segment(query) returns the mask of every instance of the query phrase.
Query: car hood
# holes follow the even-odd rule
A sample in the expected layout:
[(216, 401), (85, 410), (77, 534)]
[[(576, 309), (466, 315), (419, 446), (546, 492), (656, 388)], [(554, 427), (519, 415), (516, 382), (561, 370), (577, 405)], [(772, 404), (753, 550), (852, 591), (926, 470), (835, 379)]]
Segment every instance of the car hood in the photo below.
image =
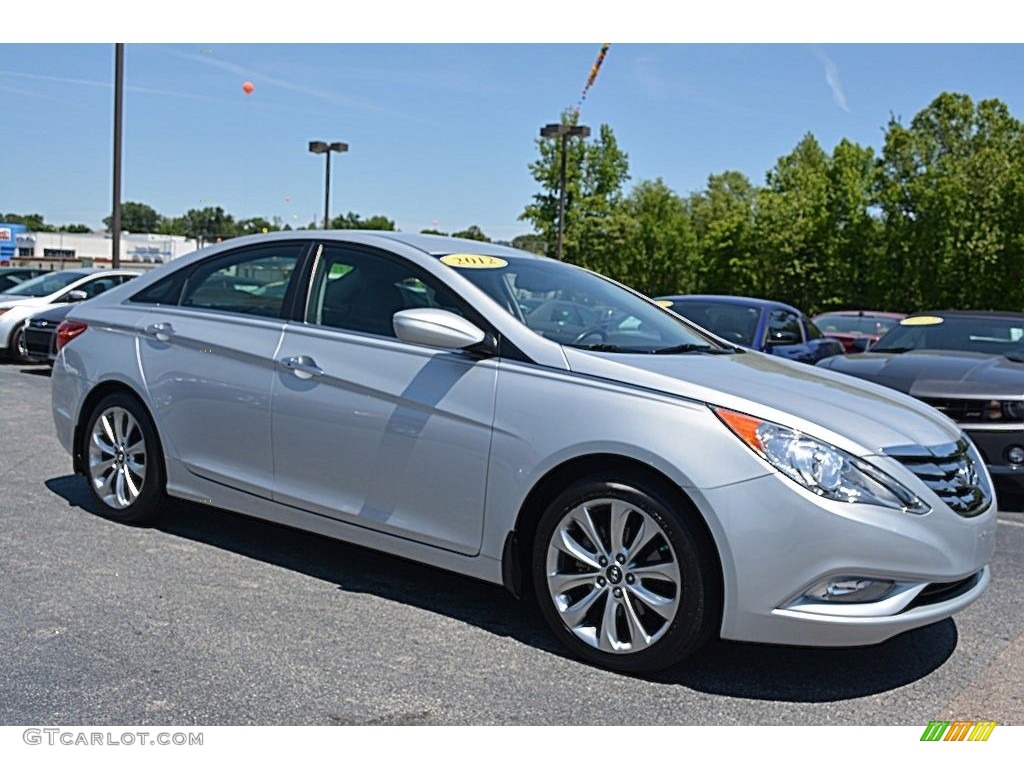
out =
[(1024, 362), (1015, 362), (1005, 357), (965, 352), (918, 350), (899, 354), (870, 352), (822, 361), (821, 366), (884, 385), (918, 397), (947, 398), (1024, 398)]
[(13, 297), (7, 298), (0, 294), (0, 308), (11, 308), (17, 306), (47, 306), (50, 302), (48, 297)]
[(929, 447), (951, 443), (960, 437), (960, 428), (933, 408), (894, 390), (810, 366), (754, 352), (719, 355), (691, 354), (662, 356), (600, 353), (565, 347), (565, 356), (572, 371), (734, 409), (789, 426), (861, 455), (877, 453), (888, 447), (916, 445)]

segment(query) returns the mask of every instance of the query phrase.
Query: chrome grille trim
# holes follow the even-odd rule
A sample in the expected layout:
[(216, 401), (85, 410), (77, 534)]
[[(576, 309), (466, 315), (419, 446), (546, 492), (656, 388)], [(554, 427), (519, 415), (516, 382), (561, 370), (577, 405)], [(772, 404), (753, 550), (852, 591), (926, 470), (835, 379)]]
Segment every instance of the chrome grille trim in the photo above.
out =
[(972, 457), (968, 442), (962, 439), (956, 443), (932, 447), (902, 446), (883, 450), (882, 453), (897, 460), (913, 473), (952, 510), (963, 517), (973, 517), (985, 511), (992, 504), (992, 495), (983, 480), (983, 474)]

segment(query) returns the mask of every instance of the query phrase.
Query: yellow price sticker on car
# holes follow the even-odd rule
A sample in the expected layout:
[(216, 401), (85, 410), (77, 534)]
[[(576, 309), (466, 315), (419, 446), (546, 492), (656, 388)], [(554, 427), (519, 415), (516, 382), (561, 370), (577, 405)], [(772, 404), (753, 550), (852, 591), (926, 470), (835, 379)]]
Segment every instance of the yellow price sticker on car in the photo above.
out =
[(937, 325), (943, 323), (944, 319), (940, 317), (930, 316), (917, 316), (903, 319), (900, 323), (900, 325), (907, 326), (920, 326)]
[(673, 306), (673, 302), (669, 300), (656, 300), (656, 304), (661, 307), (666, 308)]
[(449, 266), (458, 268), (479, 269), (492, 269), (501, 268), (507, 266), (507, 261), (498, 257), (472, 254), (450, 254), (442, 257), (440, 261)]

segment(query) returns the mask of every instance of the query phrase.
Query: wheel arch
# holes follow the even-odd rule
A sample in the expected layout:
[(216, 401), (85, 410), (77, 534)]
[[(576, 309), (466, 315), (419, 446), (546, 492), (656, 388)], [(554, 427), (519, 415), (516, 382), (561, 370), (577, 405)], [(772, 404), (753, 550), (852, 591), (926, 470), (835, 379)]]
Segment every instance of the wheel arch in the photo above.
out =
[(99, 384), (91, 390), (82, 401), (75, 423), (73, 437), (73, 471), (78, 474), (85, 474), (83, 446), (83, 438), (84, 420), (101, 400), (110, 394), (122, 393), (134, 398), (145, 411), (156, 430), (157, 448), (161, 461), (166, 461), (160, 439), (159, 433), (155, 428), (155, 422), (151, 411), (143, 398), (134, 388), (122, 381), (116, 380), (108, 380)]
[(716, 540), (706, 520), (688, 494), (676, 483), (662, 472), (639, 460), (623, 455), (601, 453), (575, 457), (554, 467), (534, 484), (520, 508), (514, 528), (507, 534), (502, 555), (502, 574), (504, 587), (518, 598), (530, 593), (530, 575), (529, 560), (538, 523), (545, 509), (567, 485), (583, 477), (601, 475), (623, 481), (634, 481), (646, 489), (660, 495), (675, 509), (697, 523), (696, 528), (714, 559), (714, 577), (719, 595), (724, 594), (724, 576), (722, 560)]

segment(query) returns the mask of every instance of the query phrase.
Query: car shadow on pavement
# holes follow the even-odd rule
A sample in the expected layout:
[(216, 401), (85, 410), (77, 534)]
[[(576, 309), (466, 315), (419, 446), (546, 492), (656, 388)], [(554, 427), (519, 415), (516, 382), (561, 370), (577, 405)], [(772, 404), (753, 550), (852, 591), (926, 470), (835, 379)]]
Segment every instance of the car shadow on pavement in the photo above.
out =
[[(366, 593), (459, 620), (577, 663), (552, 636), (530, 600), (518, 601), (502, 588), (368, 549), (204, 505), (174, 500), (156, 529), (196, 542), (209, 545), (335, 584), (345, 592)], [(958, 634), (952, 618), (930, 626), (914, 630), (877, 646), (849, 649), (796, 648), (714, 640), (685, 664), (668, 672), (643, 677), (649, 683), (684, 687), (706, 693), (742, 698), (794, 702), (826, 702), (862, 697), (898, 688), (928, 675), (943, 664), (957, 647)], [(82, 476), (67, 475), (46, 480), (46, 487), (70, 505), (101, 516)]]

